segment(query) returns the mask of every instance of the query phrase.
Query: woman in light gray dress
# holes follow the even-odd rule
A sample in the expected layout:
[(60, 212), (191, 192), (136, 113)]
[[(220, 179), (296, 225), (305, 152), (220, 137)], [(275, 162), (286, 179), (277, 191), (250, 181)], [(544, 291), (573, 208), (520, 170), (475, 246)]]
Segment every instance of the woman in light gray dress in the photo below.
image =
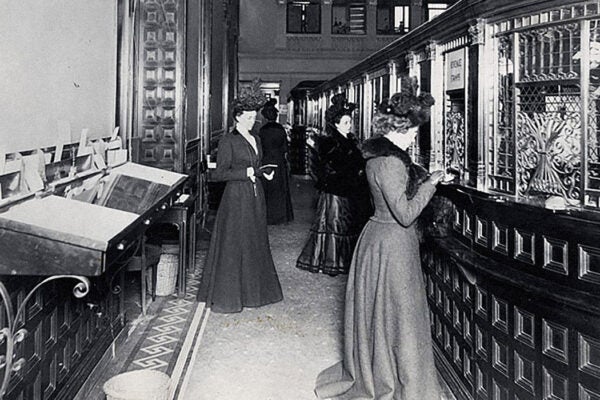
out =
[(419, 125), (427, 120), (433, 99), (428, 95), (415, 96), (416, 87), (409, 85), (406, 90), (393, 96), (381, 106), (373, 122), (374, 137), (363, 144), (363, 153), (367, 159), (366, 173), (375, 207), (375, 213), (363, 230), (354, 253), (347, 285), (345, 312), (343, 360), (322, 372), (317, 379), (316, 392), (319, 398), (341, 399), (406, 400), (440, 400), (440, 391), (434, 362), (428, 309), (419, 253), (419, 244), (414, 222), (432, 197), (443, 174), (440, 170), (429, 176), (423, 168), (413, 163), (406, 151), (416, 137)]

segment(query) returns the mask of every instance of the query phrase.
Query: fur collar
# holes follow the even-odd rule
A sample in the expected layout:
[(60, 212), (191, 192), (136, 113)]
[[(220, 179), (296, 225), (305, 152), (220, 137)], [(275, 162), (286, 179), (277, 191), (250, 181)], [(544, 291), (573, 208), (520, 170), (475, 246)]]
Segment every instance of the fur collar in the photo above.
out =
[(408, 153), (395, 145), (389, 140), (383, 136), (377, 136), (369, 139), (364, 142), (361, 149), (363, 154), (363, 158), (368, 159), (377, 157), (394, 156), (402, 160), (407, 166), (413, 163)]
[(418, 164), (413, 163), (408, 153), (395, 145), (389, 140), (383, 136), (379, 136), (366, 140), (363, 144), (361, 149), (363, 153), (363, 157), (367, 160), (371, 158), (391, 156), (399, 158), (405, 165), (408, 171), (408, 180), (406, 190), (406, 194), (409, 199), (413, 198), (417, 191), (419, 186), (428, 178), (428, 171)]

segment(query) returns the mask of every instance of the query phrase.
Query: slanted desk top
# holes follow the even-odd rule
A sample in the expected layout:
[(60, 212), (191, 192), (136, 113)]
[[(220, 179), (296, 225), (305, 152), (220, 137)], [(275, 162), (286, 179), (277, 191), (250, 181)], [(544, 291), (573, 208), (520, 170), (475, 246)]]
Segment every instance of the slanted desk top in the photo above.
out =
[(169, 208), (181, 193), (187, 177), (184, 175), (132, 163), (127, 163), (113, 169), (89, 190), (96, 190), (101, 194), (90, 203), (43, 192), (0, 209), (0, 275), (40, 275), (73, 274), (89, 276), (100, 275), (128, 249), (132, 248), (150, 223), (160, 217), (165, 210)]
[(35, 198), (15, 205), (0, 215), (0, 228), (25, 234), (43, 237), (60, 242), (69, 243), (83, 247), (106, 251), (109, 241), (118, 235), (138, 218), (136, 214), (78, 201), (69, 200), (58, 196), (50, 196), (42, 198)]

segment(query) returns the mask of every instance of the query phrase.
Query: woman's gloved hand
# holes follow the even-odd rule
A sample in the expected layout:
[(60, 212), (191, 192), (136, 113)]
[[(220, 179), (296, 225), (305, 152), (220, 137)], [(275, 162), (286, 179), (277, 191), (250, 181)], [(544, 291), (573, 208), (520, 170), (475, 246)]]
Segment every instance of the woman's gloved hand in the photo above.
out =
[(253, 167), (247, 167), (246, 174), (249, 179), (254, 183), (256, 182), (256, 180), (255, 171)]
[(263, 171), (263, 175), (266, 180), (271, 181), (273, 179), (275, 172), (275, 170), (273, 170), (269, 173), (264, 173)]

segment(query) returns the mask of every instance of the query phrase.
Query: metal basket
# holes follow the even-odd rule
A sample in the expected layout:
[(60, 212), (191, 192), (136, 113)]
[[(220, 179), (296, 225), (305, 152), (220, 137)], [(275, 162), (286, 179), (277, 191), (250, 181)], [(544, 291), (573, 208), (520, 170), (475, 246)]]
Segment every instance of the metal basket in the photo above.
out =
[(162, 372), (151, 370), (136, 370), (117, 375), (109, 379), (103, 386), (103, 390), (107, 396), (107, 400), (168, 400), (171, 382), (170, 376)]

